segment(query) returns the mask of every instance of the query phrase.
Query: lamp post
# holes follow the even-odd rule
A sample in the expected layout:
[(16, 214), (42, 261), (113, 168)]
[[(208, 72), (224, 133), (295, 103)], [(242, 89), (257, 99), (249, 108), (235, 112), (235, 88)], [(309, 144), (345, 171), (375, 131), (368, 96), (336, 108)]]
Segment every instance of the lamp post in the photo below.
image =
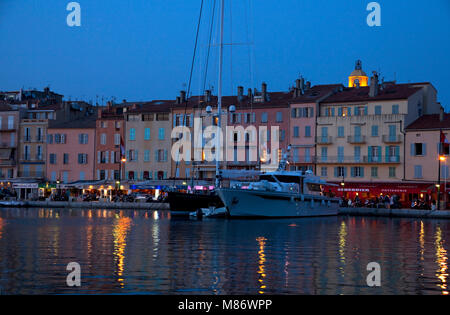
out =
[(440, 201), (441, 183), (441, 162), (445, 162), (446, 161), (446, 157), (442, 155), (440, 155), (438, 161), (439, 159), (438, 166), (438, 184), (436, 185), (437, 189), (437, 210), (440, 210)]

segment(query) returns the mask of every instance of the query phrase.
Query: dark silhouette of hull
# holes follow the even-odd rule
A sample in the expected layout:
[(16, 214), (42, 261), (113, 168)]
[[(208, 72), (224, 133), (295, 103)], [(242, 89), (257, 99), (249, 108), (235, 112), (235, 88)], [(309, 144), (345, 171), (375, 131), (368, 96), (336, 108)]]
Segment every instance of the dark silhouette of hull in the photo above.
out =
[(218, 195), (214, 193), (202, 194), (191, 194), (179, 192), (168, 192), (168, 200), (170, 207), (171, 212), (174, 214), (187, 215), (191, 212), (194, 212), (202, 208), (208, 208), (212, 206), (217, 208), (224, 207), (224, 205), (222, 201)]

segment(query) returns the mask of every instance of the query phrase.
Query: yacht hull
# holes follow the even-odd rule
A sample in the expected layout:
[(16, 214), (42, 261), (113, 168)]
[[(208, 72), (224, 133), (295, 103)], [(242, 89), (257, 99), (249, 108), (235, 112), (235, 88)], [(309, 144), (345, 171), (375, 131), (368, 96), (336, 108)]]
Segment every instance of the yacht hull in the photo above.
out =
[(233, 189), (219, 189), (218, 193), (220, 197), (225, 205), (230, 217), (264, 217), (271, 218), (294, 217), (306, 217), (333, 216), (338, 214), (339, 200), (320, 196), (306, 195), (294, 195), (290, 193), (280, 192), (273, 192), (253, 190)]

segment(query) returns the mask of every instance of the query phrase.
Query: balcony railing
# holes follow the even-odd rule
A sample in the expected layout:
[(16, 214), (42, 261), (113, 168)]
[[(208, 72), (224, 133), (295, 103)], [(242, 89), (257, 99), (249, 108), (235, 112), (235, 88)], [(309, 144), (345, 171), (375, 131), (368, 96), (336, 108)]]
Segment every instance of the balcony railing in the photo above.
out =
[(45, 137), (43, 136), (32, 137), (30, 136), (24, 136), (23, 140), (24, 142), (35, 143), (44, 143), (45, 141)]
[(25, 178), (44, 178), (44, 173), (42, 172), (38, 172), (32, 171), (34, 172), (19, 171), (18, 173), (18, 177)]
[(400, 163), (400, 156), (358, 156), (360, 157), (354, 156), (319, 156), (314, 160), (319, 164), (323, 163), (334, 164), (373, 164)]
[(28, 155), (24, 155), (21, 157), (21, 161), (37, 162), (41, 162), (45, 159), (43, 159), (43, 155), (38, 155), (32, 156)]
[(361, 136), (361, 135), (359, 136), (348, 136), (347, 138), (347, 142), (351, 144), (361, 144), (366, 143), (366, 136)]
[(388, 144), (391, 143), (401, 143), (402, 141), (402, 135), (383, 135), (382, 138), (383, 142)]
[(332, 144), (333, 142), (333, 138), (329, 136), (317, 136), (316, 139), (316, 143), (318, 144), (325, 145)]

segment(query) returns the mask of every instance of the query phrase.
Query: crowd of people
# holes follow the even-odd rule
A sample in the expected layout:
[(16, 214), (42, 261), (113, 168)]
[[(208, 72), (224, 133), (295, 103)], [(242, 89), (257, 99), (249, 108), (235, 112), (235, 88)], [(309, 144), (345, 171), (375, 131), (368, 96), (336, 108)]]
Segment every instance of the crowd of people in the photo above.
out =
[(372, 198), (365, 199), (363, 202), (357, 194), (354, 199), (349, 198), (349, 199), (345, 198), (345, 197), (341, 199), (341, 207), (351, 207), (360, 208), (364, 207), (369, 208), (382, 208), (395, 209), (399, 209), (403, 208), (403, 207), (400, 201), (400, 197), (397, 195), (388, 196), (390, 195), (376, 196)]

